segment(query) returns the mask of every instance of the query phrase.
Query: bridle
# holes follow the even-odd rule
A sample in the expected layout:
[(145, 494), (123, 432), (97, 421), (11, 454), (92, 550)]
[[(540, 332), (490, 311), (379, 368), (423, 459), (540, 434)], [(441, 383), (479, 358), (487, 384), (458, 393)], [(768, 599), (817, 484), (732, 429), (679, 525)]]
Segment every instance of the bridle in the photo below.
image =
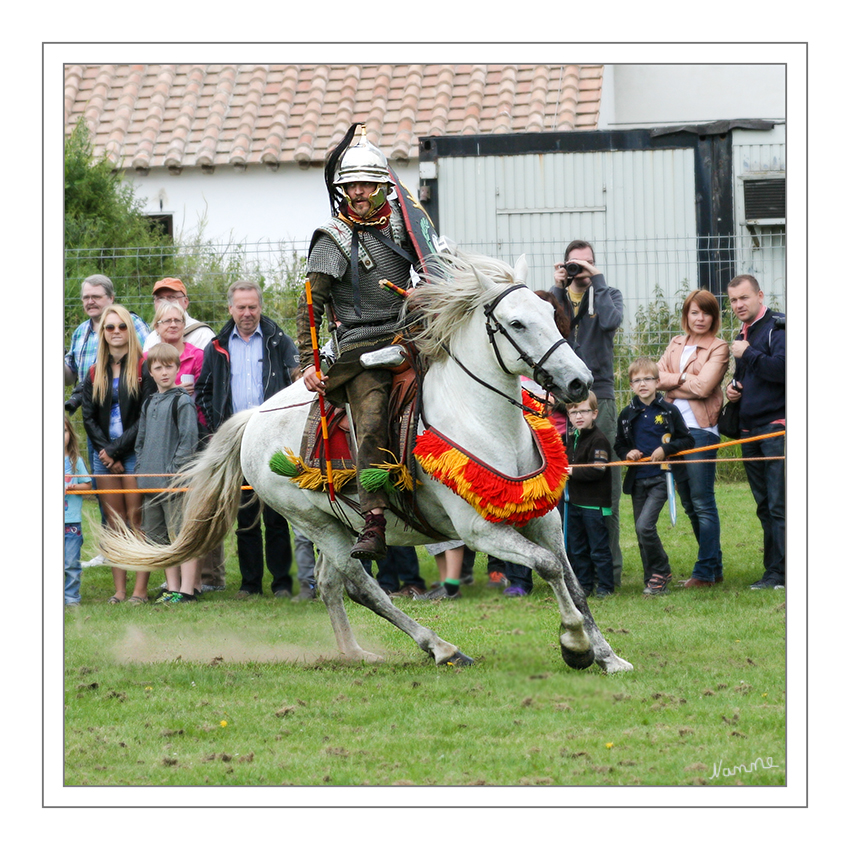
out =
[[(542, 366), (560, 345), (568, 343), (564, 337), (556, 341), (537, 362), (521, 348), (504, 327), (494, 316), (493, 312), (501, 300), (515, 290), (528, 288), (524, 283), (517, 283), (501, 291), (494, 300), (484, 305), (485, 323), (489, 341), (494, 350), (498, 364), (507, 375), (513, 374), (505, 365), (496, 342), (496, 335), (501, 334), (516, 350), (520, 359), (532, 369), (533, 379), (548, 392), (552, 392), (555, 386), (553, 375)], [(531, 409), (478, 377), (465, 367), (455, 355), (443, 344), (444, 350), (465, 373), (476, 381), (509, 401), (526, 412), (537, 414), (537, 411)], [(545, 404), (545, 401), (529, 394), (538, 401)]]

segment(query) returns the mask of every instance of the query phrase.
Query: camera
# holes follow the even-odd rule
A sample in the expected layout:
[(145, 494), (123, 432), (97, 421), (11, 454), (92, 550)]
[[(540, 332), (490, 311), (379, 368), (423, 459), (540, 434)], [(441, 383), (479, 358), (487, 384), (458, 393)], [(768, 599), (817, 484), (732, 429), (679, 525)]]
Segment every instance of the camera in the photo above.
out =
[(565, 266), (566, 270), (567, 278), (570, 279), (574, 278), (584, 270), (582, 266), (575, 262), (568, 262)]

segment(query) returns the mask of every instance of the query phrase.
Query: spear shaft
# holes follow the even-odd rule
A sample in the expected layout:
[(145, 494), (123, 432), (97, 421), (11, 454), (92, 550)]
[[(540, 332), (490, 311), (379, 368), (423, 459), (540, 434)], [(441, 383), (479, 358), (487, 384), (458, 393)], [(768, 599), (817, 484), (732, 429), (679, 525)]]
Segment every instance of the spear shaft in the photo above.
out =
[[(326, 471), (328, 483), (329, 501), (335, 501), (335, 494), (332, 477), (332, 461), (330, 455), (330, 447), (324, 395), (320, 391), (319, 400), (321, 427), (325, 448)], [(305, 278), (305, 284), (306, 300), (308, 309), (312, 349), (317, 379), (322, 381), (317, 333), (316, 329), (311, 286), (309, 278)]]

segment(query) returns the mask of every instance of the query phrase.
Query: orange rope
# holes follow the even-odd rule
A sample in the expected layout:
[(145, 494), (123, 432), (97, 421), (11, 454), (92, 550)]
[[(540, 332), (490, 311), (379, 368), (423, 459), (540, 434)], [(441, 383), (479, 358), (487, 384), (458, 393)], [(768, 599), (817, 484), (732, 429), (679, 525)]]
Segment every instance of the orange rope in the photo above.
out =
[[(729, 447), (745, 443), (766, 439), (783, 435), (784, 431), (773, 433), (686, 450), (673, 454), (664, 462), (674, 464), (712, 463), (784, 460), (785, 456), (743, 458), (739, 457), (690, 460), (671, 460), (670, 458), (678, 457), (688, 454)], [(186, 492), (189, 488), (165, 488), (159, 489), (149, 488), (119, 489), (93, 489), (82, 491), (71, 491), (78, 495), (93, 495), (123, 493), (133, 493), (152, 494), (166, 492)], [(651, 462), (650, 458), (646, 457), (636, 461), (615, 461), (604, 464), (572, 464), (571, 469), (606, 466), (632, 466)], [(166, 474), (148, 473), (150, 474), (128, 475), (128, 477), (168, 477), (173, 474)], [(241, 485), (242, 490), (252, 490), (253, 488), (247, 485)], [(116, 477), (125, 474), (120, 472)], [(108, 477), (102, 475), (93, 477)]]

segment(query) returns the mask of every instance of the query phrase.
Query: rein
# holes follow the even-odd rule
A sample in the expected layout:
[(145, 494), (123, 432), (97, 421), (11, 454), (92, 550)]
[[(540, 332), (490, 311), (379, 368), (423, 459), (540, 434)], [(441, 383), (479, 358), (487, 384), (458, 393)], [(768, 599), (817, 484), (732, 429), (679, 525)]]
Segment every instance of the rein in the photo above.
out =
[(543, 369), (543, 365), (559, 346), (567, 343), (565, 337), (557, 340), (537, 363), (522, 349), (493, 315), (494, 309), (502, 299), (515, 290), (522, 288), (528, 288), (523, 284), (515, 284), (501, 292), (491, 303), (484, 305), (484, 312), (489, 340), (495, 351), (498, 363), (506, 374), (512, 374), (506, 367), (500, 354), (495, 338), (497, 333), (502, 334), (517, 352), (521, 360), (527, 364), (533, 371), (533, 379), (550, 393), (554, 386), (554, 379), (550, 372)]
[[(508, 375), (514, 374), (506, 368), (496, 343), (496, 333), (502, 334), (519, 354), (520, 359), (533, 370), (533, 379), (550, 393), (554, 385), (554, 380), (550, 372), (542, 368), (544, 363), (560, 345), (568, 343), (566, 339), (562, 338), (554, 343), (538, 362), (524, 352), (503, 326), (493, 316), (493, 310), (504, 297), (518, 289), (527, 288), (525, 284), (519, 283), (511, 286), (504, 290), (491, 302), (484, 305), (488, 338), (501, 368)], [(506, 399), (525, 413), (539, 415), (538, 411), (527, 406), (475, 375), (457, 358), (445, 344), (441, 342), (441, 347), (456, 364), (470, 377), (483, 386)], [(539, 398), (532, 393), (528, 393), (538, 404), (546, 405), (545, 400)]]

